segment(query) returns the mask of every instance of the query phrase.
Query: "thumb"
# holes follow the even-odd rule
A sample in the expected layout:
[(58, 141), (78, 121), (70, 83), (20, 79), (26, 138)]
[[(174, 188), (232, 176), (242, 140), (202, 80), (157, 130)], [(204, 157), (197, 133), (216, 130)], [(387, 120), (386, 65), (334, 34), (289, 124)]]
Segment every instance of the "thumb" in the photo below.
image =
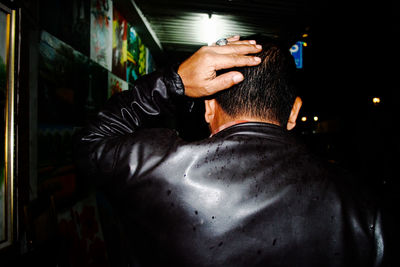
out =
[(218, 76), (210, 82), (210, 88), (213, 88), (214, 92), (215, 93), (231, 87), (234, 85), (239, 83), (244, 80), (244, 78), (243, 74), (237, 71), (230, 71), (232, 72), (225, 73)]

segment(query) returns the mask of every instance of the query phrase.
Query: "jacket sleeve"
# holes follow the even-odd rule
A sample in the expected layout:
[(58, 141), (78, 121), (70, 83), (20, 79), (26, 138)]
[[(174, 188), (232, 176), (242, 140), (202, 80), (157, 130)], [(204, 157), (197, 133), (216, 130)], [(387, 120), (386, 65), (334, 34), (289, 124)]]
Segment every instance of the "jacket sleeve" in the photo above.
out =
[[(130, 90), (116, 94), (107, 101), (104, 107), (88, 125), (76, 134), (74, 144), (75, 161), (78, 168), (79, 174), (89, 178), (89, 185), (106, 186), (111, 183), (117, 183), (130, 178), (157, 164), (157, 160), (162, 160), (162, 155), (166, 153), (178, 138), (175, 131), (165, 129), (156, 131), (145, 128), (166, 113), (171, 113), (175, 108), (175, 104), (184, 94), (184, 87), (180, 77), (173, 68), (152, 73), (137, 80)], [(149, 160), (150, 155), (155, 155)]]

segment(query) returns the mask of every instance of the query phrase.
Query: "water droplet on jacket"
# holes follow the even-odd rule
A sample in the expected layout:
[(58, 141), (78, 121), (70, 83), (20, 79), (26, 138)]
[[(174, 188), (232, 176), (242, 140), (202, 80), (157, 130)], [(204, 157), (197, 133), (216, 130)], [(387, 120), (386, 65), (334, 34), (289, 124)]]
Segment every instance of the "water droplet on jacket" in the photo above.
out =
[(223, 244), (222, 240), (218, 245), (218, 247), (221, 247)]
[(215, 216), (212, 216), (212, 219), (215, 219)]
[(198, 211), (196, 210), (195, 209), (195, 214), (198, 215)]
[(275, 246), (276, 244), (277, 239), (274, 239), (272, 245)]

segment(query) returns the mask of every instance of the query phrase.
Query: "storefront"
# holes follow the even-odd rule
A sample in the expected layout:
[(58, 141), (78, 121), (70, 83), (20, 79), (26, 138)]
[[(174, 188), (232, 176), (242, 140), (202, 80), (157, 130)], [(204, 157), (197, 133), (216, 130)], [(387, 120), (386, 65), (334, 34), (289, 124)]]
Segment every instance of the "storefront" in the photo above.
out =
[(156, 60), (162, 49), (156, 37), (151, 34), (140, 12), (132, 1), (116, 0), (97, 0), (47, 1), (0, 1), (0, 45), (1, 135), (0, 178), (0, 255), (12, 264), (24, 263), (30, 259), (43, 257), (44, 265), (62, 261), (67, 265), (102, 266), (113, 266), (118, 260), (118, 244), (118, 237), (115, 233), (119, 223), (113, 219), (112, 210), (101, 196), (89, 192), (87, 185), (82, 184), (77, 176), (72, 157), (74, 132), (85, 124), (114, 93), (127, 90), (137, 78), (156, 69)]

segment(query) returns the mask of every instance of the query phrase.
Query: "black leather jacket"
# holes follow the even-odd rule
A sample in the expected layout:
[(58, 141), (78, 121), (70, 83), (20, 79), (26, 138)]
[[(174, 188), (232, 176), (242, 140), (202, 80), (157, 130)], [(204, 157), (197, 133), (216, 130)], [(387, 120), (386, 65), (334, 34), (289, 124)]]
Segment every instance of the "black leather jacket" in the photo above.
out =
[(174, 70), (152, 73), (138, 80), (133, 88), (112, 97), (101, 112), (79, 136), (77, 159), (82, 171), (105, 192), (116, 208), (125, 227), (126, 238), (132, 247), (130, 252), (141, 266), (376, 266), (380, 266), (384, 256), (384, 238), (379, 211), (375, 204), (356, 187), (351, 184), (347, 176), (310, 155), (304, 147), (298, 143), (291, 133), (278, 126), (264, 123), (245, 123), (232, 126), (205, 140), (190, 143), (183, 141), (174, 130), (148, 128), (149, 122), (153, 122), (174, 107), (175, 101), (184, 95), (184, 88), (179, 76)]

